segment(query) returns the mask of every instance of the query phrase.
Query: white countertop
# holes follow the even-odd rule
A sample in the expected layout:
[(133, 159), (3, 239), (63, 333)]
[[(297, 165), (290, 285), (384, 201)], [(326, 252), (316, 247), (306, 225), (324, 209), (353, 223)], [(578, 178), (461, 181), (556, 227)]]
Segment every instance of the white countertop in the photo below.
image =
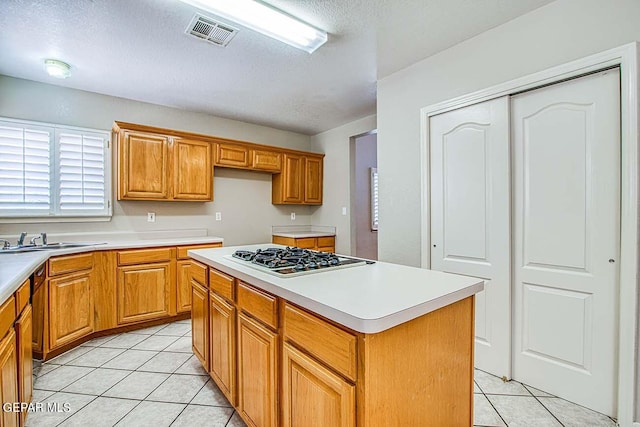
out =
[(215, 243), (221, 243), (224, 239), (217, 237), (188, 237), (186, 238), (177, 238), (151, 239), (124, 241), (114, 241), (88, 246), (42, 251), (15, 253), (0, 253), (0, 304), (10, 297), (18, 288), (41, 264), (51, 257), (55, 256), (102, 250), (110, 250), (134, 248), (140, 248)]
[(335, 236), (335, 233), (327, 232), (307, 231), (309, 232), (273, 232), (272, 236), (276, 236), (296, 239), (299, 238), (327, 237)]
[(281, 297), (356, 331), (366, 333), (375, 333), (383, 331), (470, 296), (484, 289), (484, 283), (481, 279), (382, 262), (286, 278), (275, 276), (224, 257), (239, 249), (253, 250), (275, 245), (269, 243), (264, 244), (208, 249), (189, 250), (188, 254), (195, 259), (268, 292)]

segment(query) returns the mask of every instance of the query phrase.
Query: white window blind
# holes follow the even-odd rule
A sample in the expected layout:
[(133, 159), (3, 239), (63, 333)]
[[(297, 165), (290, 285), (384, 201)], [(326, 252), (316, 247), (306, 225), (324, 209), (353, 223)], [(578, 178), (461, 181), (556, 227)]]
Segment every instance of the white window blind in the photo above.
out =
[(77, 211), (101, 211), (105, 209), (105, 160), (104, 151), (105, 141), (103, 136), (71, 131), (66, 130), (58, 132), (57, 138), (59, 145), (60, 158), (59, 163), (59, 198), (60, 210), (64, 212)]
[(108, 145), (109, 132), (67, 127), (7, 119), (0, 119), (0, 217), (57, 217), (110, 216), (110, 161)]
[(25, 210), (47, 214), (51, 208), (50, 175), (50, 141), (52, 129), (32, 128), (28, 129), (21, 127), (0, 123), (0, 209), (6, 212)]
[(378, 175), (377, 168), (370, 168), (371, 178), (370, 183), (371, 181), (371, 230), (376, 231), (378, 230), (378, 220), (379, 216), (378, 207), (379, 198), (378, 193)]

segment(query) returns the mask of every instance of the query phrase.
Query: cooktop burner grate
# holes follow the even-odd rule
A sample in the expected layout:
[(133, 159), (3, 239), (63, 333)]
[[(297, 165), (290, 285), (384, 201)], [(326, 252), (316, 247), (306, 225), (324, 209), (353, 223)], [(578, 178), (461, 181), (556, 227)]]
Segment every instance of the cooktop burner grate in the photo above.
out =
[(294, 247), (288, 247), (284, 248), (270, 248), (258, 249), (254, 251), (242, 250), (237, 251), (231, 256), (237, 260), (240, 260), (248, 265), (263, 269), (274, 274), (287, 276), (296, 275), (350, 266), (362, 265), (373, 262), (360, 259), (341, 256), (331, 253), (322, 252)]

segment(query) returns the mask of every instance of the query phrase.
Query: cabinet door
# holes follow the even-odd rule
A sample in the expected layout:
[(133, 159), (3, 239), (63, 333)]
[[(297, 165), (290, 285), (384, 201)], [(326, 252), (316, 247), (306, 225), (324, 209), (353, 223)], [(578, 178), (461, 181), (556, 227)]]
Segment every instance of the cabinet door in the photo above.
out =
[(228, 167), (247, 168), (251, 168), (251, 162), (250, 149), (246, 146), (238, 144), (218, 143), (216, 150), (216, 165)]
[(170, 199), (169, 184), (170, 169), (169, 158), (169, 140), (167, 136), (126, 131), (121, 133), (121, 137), (119, 141), (119, 168), (118, 172), (119, 186), (118, 200), (163, 199)]
[(90, 273), (77, 274), (49, 280), (49, 332), (50, 348), (52, 349), (72, 341), (93, 331), (94, 311), (92, 294), (91, 290)]
[(302, 203), (304, 199), (304, 177), (303, 173), (304, 159), (302, 156), (284, 153), (282, 173), (274, 176), (273, 203), (280, 204), (291, 204)]
[(305, 171), (304, 188), (304, 203), (311, 204), (322, 204), (323, 186), (323, 158), (306, 157), (304, 171)]
[(208, 357), (208, 309), (209, 301), (207, 289), (202, 286), (195, 281), (191, 279), (192, 299), (191, 319), (192, 325), (192, 348), (195, 355), (199, 358), (205, 369), (209, 370)]
[(190, 200), (213, 201), (213, 170), (212, 147), (211, 143), (184, 139), (175, 139), (172, 144), (173, 156), (173, 199), (182, 200)]
[(282, 158), (282, 154), (277, 152), (256, 149), (252, 151), (252, 169), (276, 172), (278, 172), (281, 170)]
[[(17, 374), (16, 335), (12, 328), (9, 333), (5, 336), (0, 343), (0, 391), (2, 404), (18, 402), (18, 381)], [(3, 411), (1, 413), (2, 427), (19, 427), (19, 412)]]
[(235, 405), (235, 308), (220, 297), (211, 292), (209, 296), (210, 346), (210, 374), (232, 405)]
[(174, 262), (158, 263), (118, 267), (117, 287), (118, 309), (118, 324), (123, 324), (165, 317), (170, 315), (170, 288), (174, 282), (171, 278), (175, 276)]
[(305, 354), (285, 342), (283, 349), (282, 385), (283, 411), (283, 426), (288, 427), (298, 426), (319, 427), (327, 426), (346, 427), (355, 426), (355, 387)]
[(277, 408), (278, 397), (277, 382), (277, 335), (266, 327), (243, 314), (238, 313), (238, 343), (237, 347), (238, 355), (238, 410), (250, 427), (276, 427), (278, 423)]
[[(32, 306), (28, 305), (24, 310), (16, 322), (15, 327), (17, 338), (17, 355), (18, 381), (19, 401), (27, 403), (32, 401), (33, 387), (33, 360), (31, 343), (32, 341)], [(22, 426), (26, 418), (27, 412), (21, 412)]]
[(191, 310), (191, 292), (190, 273), (191, 261), (187, 260), (177, 261), (177, 313), (188, 312)]

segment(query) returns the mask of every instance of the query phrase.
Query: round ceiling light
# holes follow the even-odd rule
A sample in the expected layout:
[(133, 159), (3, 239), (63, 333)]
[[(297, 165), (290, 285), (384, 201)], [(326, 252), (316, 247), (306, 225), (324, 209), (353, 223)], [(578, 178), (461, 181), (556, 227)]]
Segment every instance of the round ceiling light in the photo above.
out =
[(50, 76), (63, 79), (69, 77), (71, 73), (71, 66), (64, 62), (58, 60), (52, 59), (46, 59), (44, 62), (46, 71)]

